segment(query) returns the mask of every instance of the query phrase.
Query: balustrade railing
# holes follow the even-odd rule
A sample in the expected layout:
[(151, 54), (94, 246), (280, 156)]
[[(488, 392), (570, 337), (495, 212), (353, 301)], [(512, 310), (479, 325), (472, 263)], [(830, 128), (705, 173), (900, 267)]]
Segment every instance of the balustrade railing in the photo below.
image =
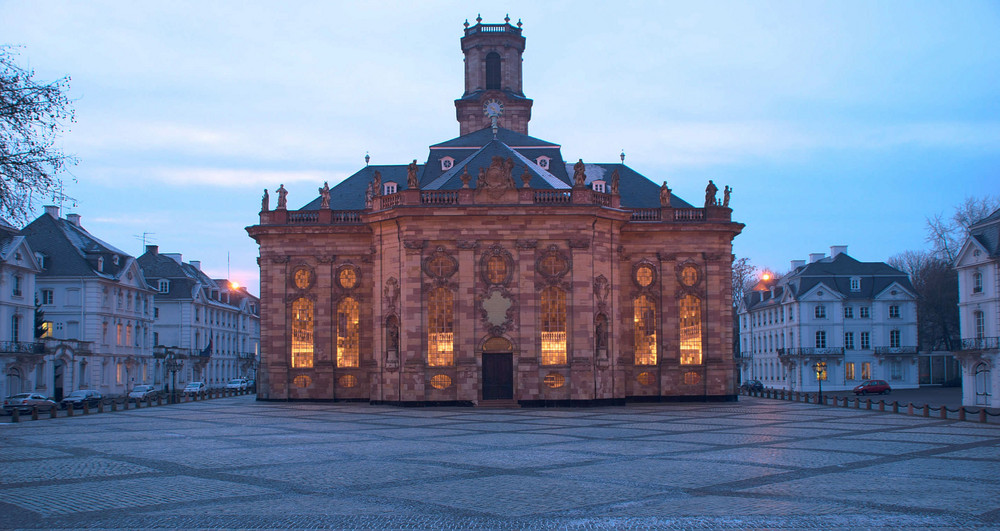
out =
[(437, 190), (435, 191), (421, 191), (420, 196), (421, 204), (430, 204), (434, 205), (443, 204), (458, 204), (458, 191), (450, 190)]
[(336, 210), (332, 212), (332, 224), (350, 224), (361, 223), (361, 215), (362, 211), (350, 210)]
[(44, 343), (38, 342), (3, 341), (0, 344), (0, 353), (29, 354), (45, 354), (45, 348)]
[(657, 208), (653, 208), (651, 209), (633, 209), (631, 215), (631, 221), (661, 221), (661, 209)]
[(679, 209), (674, 209), (674, 221), (704, 221), (705, 217), (705, 209), (699, 208), (681, 208)]
[(317, 223), (319, 218), (319, 211), (288, 211), (288, 224), (296, 224)]
[(844, 356), (845, 349), (841, 347), (816, 348), (810, 347), (806, 347), (804, 348), (781, 348), (777, 349), (778, 356)]
[(572, 195), (570, 191), (558, 190), (533, 190), (533, 202), (537, 204), (547, 204), (570, 203), (572, 200)]
[(605, 207), (612, 207), (612, 198), (611, 194), (598, 192), (592, 192), (591, 195), (592, 199), (592, 203)]
[(1000, 348), (1000, 337), (982, 337), (980, 338), (966, 338), (961, 340), (961, 350), (995, 350)]
[(902, 347), (875, 347), (873, 352), (877, 355), (896, 354), (916, 354), (918, 351), (918, 347), (914, 346), (904, 346)]

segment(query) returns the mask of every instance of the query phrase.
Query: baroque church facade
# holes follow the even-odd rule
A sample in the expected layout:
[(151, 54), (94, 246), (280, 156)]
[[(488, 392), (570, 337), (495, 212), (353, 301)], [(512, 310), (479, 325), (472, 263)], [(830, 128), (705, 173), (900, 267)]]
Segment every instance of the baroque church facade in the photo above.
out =
[(693, 206), (622, 163), (564, 162), (560, 145), (527, 135), (532, 101), (522, 93), (522, 55), (525, 45), (520, 23), (485, 24), (478, 18), (475, 25), (466, 24), (461, 43), (465, 59), (465, 93), (455, 101), (461, 136), (431, 146), (424, 164), (366, 166), (299, 209), (288, 210), (287, 190), (279, 186), (274, 210), (266, 189), (259, 224), (246, 228), (260, 246), (261, 294), (261, 357), (258, 375), (258, 400), (349, 400), (418, 405), (446, 404), (551, 405), (623, 403), (629, 400), (736, 400), (731, 281), (732, 241), (744, 225), (732, 221), (728, 186), (722, 196), (710, 180), (702, 205)]

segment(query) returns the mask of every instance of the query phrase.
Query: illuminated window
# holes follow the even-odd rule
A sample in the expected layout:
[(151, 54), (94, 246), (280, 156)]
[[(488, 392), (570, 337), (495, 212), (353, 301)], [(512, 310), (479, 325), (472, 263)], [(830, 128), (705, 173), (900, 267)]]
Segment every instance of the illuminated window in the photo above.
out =
[(871, 379), (871, 362), (862, 362), (861, 379)]
[(427, 270), (430, 275), (439, 278), (447, 278), (454, 274), (456, 270), (456, 262), (450, 257), (444, 254), (440, 254), (430, 259), (427, 263)]
[(452, 380), (449, 375), (441, 374), (437, 374), (432, 377), (430, 381), (431, 386), (436, 389), (446, 389), (452, 385)]
[(300, 268), (294, 272), (293, 280), (296, 287), (300, 289), (306, 289), (311, 285), (312, 281), (312, 275), (310, 269)]
[(682, 269), (681, 276), (681, 280), (684, 285), (689, 286), (693, 286), (697, 283), (698, 279), (698, 272), (696, 268), (692, 266), (687, 266)]
[(700, 375), (695, 372), (687, 372), (683, 374), (683, 383), (686, 385), (695, 385), (700, 383), (701, 379)]
[(653, 386), (656, 382), (656, 377), (650, 372), (643, 372), (638, 374), (636, 378), (638, 383), (644, 386)]
[(556, 373), (550, 373), (545, 376), (543, 380), (544, 384), (550, 388), (559, 388), (565, 386), (565, 378), (562, 374)]
[(356, 286), (357, 280), (357, 273), (353, 268), (347, 267), (340, 271), (339, 276), (339, 282), (341, 286), (346, 289), (350, 289)]
[(634, 327), (635, 365), (655, 365), (657, 361), (656, 336), (656, 311), (653, 302), (649, 297), (643, 295), (634, 299)]
[(847, 362), (845, 365), (845, 378), (848, 380), (855, 380), (855, 362)]
[(122, 343), (123, 337), (122, 339), (123, 328), (122, 324), (118, 323), (116, 326), (116, 344), (120, 346), (122, 345)]
[(116, 365), (116, 383), (120, 385), (125, 381), (125, 369), (124, 365), (119, 361)]
[(642, 287), (647, 287), (651, 285), (653, 281), (654, 275), (653, 269), (647, 265), (643, 265), (636, 269), (635, 279), (638, 284)]
[(301, 388), (307, 388), (311, 383), (311, 378), (306, 375), (298, 375), (293, 379), (293, 383), (296, 387)]
[(338, 304), (337, 311), (337, 367), (359, 367), (359, 305), (355, 299), (347, 297)]
[(349, 375), (344, 375), (339, 378), (338, 381), (339, 386), (343, 388), (352, 388), (357, 386), (358, 380), (356, 376), (348, 374)]
[(566, 316), (566, 294), (562, 289), (555, 287), (549, 287), (542, 291), (540, 308), (541, 324), (541, 365), (565, 364), (567, 355)]
[(508, 269), (507, 263), (502, 256), (493, 255), (487, 260), (487, 270), (486, 272), (489, 283), (494, 284), (501, 284), (506, 280)]
[(292, 368), (313, 368), (313, 358), (314, 346), (313, 342), (314, 324), (314, 306), (311, 300), (304, 298), (299, 298), (292, 303), (291, 359)]
[(560, 276), (568, 272), (569, 268), (568, 263), (553, 250), (552, 250), (545, 254), (538, 264), (538, 271), (545, 276), (550, 278)]
[(132, 345), (132, 343), (133, 329), (131, 324), (130, 324), (126, 326), (126, 334), (125, 345)]
[(702, 363), (702, 329), (701, 300), (694, 296), (687, 294), (680, 302), (680, 364), (685, 365)]
[(454, 323), (453, 318), (454, 300), (453, 293), (446, 288), (440, 287), (431, 292), (428, 302), (428, 366), (452, 366), (454, 359)]

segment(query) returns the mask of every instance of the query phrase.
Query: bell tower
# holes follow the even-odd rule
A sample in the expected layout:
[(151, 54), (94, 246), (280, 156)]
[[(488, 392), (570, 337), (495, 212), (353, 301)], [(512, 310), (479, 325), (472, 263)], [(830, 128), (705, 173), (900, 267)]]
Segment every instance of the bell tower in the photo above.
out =
[(521, 21), (515, 26), (510, 24), (510, 17), (505, 17), (503, 24), (484, 24), (481, 17), (477, 16), (475, 26), (470, 26), (466, 20), (464, 34), (461, 40), (461, 47), (465, 57), (465, 91), (462, 97), (455, 101), (457, 119), (460, 124), (460, 136), (491, 126), (493, 117), (497, 115), (497, 123), (501, 127), (527, 135), (532, 101), (524, 96), (522, 89), (522, 56), (525, 46), (525, 39), (521, 34)]

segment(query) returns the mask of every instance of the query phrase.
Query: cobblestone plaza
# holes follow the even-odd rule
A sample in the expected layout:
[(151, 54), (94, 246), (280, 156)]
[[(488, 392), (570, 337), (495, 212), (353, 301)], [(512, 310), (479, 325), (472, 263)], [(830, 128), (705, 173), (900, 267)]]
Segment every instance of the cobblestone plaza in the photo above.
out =
[(554, 409), (401, 408), (339, 403), (258, 403), (252, 395), (95, 415), (0, 424), (0, 528), (630, 528), (1000, 528), (1000, 426), (742, 397), (739, 403), (630, 405), (625, 407)]

